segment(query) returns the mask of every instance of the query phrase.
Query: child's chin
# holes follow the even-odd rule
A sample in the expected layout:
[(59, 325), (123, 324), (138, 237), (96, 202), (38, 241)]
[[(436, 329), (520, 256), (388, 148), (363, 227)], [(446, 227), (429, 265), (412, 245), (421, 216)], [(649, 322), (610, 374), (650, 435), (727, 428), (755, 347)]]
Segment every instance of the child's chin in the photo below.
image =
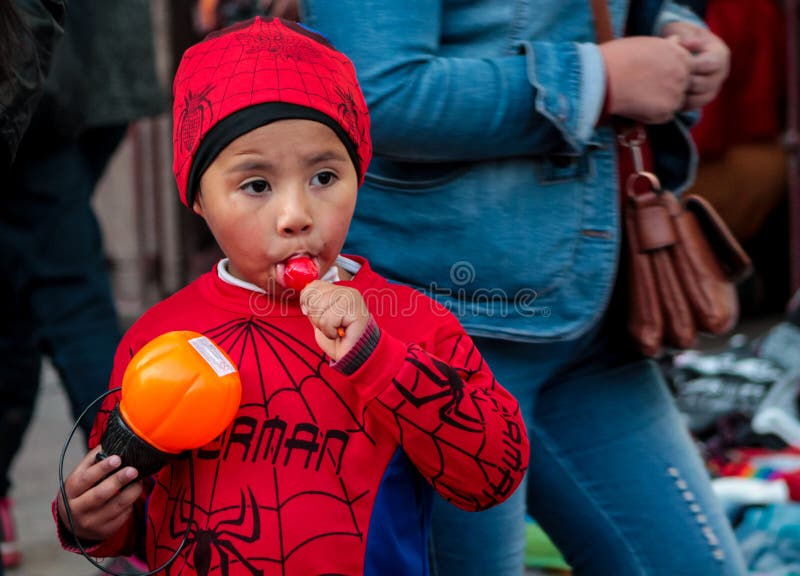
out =
[(275, 298), (286, 300), (294, 300), (299, 299), (299, 292), (287, 286), (276, 280), (272, 280), (269, 284), (267, 291), (267, 293), (272, 295)]

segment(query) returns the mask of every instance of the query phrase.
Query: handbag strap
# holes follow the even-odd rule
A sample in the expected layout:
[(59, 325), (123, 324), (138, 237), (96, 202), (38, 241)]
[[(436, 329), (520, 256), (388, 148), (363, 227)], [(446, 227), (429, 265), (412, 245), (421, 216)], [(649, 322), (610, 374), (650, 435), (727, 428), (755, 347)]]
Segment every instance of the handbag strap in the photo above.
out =
[(599, 44), (612, 40), (614, 38), (611, 20), (606, 0), (590, 0), (592, 10), (597, 42)]
[[(620, 150), (620, 166), (619, 166), (621, 181), (626, 182), (628, 174), (648, 172), (652, 169), (652, 160), (644, 124), (633, 121), (627, 121), (620, 118), (614, 118), (614, 124), (617, 135), (617, 143)], [(601, 44), (614, 39), (612, 23), (608, 7), (607, 0), (589, 0), (592, 11), (597, 43)]]

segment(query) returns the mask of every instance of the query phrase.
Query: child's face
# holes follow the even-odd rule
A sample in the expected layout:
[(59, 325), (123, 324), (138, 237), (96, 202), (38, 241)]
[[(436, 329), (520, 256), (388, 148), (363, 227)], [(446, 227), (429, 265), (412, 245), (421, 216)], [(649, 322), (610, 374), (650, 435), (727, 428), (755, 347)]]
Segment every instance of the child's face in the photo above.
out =
[(273, 122), (242, 135), (223, 149), (201, 178), (199, 193), (193, 207), (194, 211), (204, 218), (221, 248), (229, 259), (229, 271), (236, 277), (254, 284), (272, 294), (279, 294), (284, 289), (283, 274), (286, 262), (293, 257), (304, 255), (314, 258), (322, 275), (332, 266), (344, 243), (356, 203), (358, 175), (344, 145), (328, 126), (311, 120), (290, 119)]

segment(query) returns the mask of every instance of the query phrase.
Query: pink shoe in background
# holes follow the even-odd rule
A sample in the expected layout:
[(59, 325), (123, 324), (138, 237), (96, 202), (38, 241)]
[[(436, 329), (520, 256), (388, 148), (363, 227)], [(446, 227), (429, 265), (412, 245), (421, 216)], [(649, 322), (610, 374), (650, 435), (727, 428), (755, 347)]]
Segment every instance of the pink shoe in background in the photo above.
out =
[(18, 546), (15, 525), (13, 517), (13, 501), (9, 498), (0, 498), (0, 554), (2, 557), (3, 566), (7, 568), (14, 567), (20, 564), (21, 560), (21, 553)]

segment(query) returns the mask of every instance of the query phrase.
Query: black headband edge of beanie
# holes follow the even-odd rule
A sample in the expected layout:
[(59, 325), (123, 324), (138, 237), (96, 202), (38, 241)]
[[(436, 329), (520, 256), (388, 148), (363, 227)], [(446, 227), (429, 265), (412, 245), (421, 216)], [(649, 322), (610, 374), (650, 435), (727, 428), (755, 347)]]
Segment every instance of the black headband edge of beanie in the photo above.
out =
[(331, 128), (343, 143), (359, 175), (360, 175), (360, 164), (356, 146), (342, 126), (328, 115), (314, 108), (296, 104), (281, 102), (265, 102), (239, 110), (222, 119), (206, 133), (193, 155), (186, 188), (186, 204), (191, 210), (197, 194), (201, 177), (221, 151), (236, 138), (257, 128), (279, 120), (292, 119), (305, 119), (320, 122)]

